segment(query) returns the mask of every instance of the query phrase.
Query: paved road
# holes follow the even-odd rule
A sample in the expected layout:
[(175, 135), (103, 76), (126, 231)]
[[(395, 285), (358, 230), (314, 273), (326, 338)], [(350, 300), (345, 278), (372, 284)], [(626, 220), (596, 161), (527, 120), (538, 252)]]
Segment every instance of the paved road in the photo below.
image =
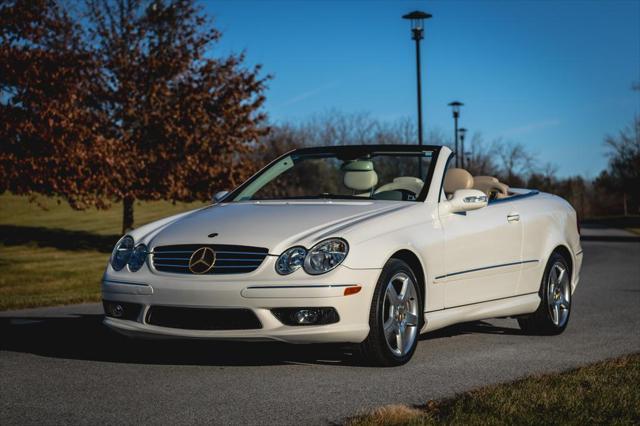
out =
[(349, 354), (337, 348), (272, 344), (230, 344), (187, 342), (132, 342), (114, 335), (101, 327), (100, 306), (88, 305), (1, 313), (0, 320), (0, 424), (102, 423), (317, 424), (336, 422), (363, 409), (390, 403), (421, 403), (487, 384), (512, 380), (530, 373), (558, 371), (602, 359), (640, 351), (640, 243), (623, 237), (599, 241), (600, 232), (584, 243), (585, 259), (582, 282), (575, 295), (571, 321), (564, 335), (553, 337), (534, 337), (521, 334), (515, 320), (494, 320), (460, 325), (423, 336), (413, 360), (403, 368), (381, 369), (356, 366)]

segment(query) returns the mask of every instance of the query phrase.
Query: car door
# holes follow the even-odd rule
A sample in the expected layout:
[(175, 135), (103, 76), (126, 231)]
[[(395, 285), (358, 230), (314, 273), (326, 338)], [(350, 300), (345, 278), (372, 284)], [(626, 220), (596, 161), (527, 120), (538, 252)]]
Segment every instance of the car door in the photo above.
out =
[(518, 212), (514, 210), (513, 203), (494, 200), (487, 207), (463, 213), (449, 213), (444, 209), (439, 209), (440, 219), (443, 228), (445, 241), (444, 248), (445, 275), (436, 277), (436, 282), (444, 286), (445, 308), (449, 308), (509, 297), (515, 295), (521, 270), (523, 229)]

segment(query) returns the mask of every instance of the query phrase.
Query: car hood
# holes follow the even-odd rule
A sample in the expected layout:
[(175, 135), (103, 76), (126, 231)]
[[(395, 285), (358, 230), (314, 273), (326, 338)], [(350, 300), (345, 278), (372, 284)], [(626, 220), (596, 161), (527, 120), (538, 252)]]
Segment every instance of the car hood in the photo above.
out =
[[(339, 236), (349, 228), (357, 223), (407, 207), (407, 203), (383, 201), (330, 201), (299, 202), (285, 201), (240, 202), (215, 205), (195, 211), (161, 227), (147, 236), (149, 247), (178, 244), (234, 244), (268, 248), (271, 254), (278, 254), (293, 244), (310, 245), (321, 239), (333, 236)], [(215, 237), (208, 236), (215, 233)]]

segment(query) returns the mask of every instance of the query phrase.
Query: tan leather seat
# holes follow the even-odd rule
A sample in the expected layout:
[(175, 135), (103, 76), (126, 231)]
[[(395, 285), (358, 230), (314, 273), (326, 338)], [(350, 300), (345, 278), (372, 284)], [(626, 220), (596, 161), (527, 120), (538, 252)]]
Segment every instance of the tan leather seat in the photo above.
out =
[(392, 182), (384, 185), (378, 188), (374, 193), (379, 193), (387, 191), (391, 191), (401, 189), (409, 191), (417, 195), (419, 195), (423, 189), (424, 183), (421, 179), (414, 177), (395, 177)]
[(445, 193), (448, 197), (452, 195), (456, 190), (463, 189), (469, 189), (473, 188), (474, 184), (474, 179), (472, 175), (467, 171), (463, 169), (459, 168), (451, 168), (446, 172), (444, 182), (443, 188)]
[(484, 192), (488, 196), (492, 198), (504, 198), (509, 196), (509, 188), (506, 184), (502, 183), (496, 178), (492, 176), (475, 176), (474, 179), (474, 183), (473, 188)]

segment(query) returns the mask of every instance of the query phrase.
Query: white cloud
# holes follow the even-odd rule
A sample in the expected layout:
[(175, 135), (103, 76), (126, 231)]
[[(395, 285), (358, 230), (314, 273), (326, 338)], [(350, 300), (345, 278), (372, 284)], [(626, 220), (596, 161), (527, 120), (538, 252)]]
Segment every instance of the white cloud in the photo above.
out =
[(279, 105), (279, 107), (289, 106), (300, 102), (321, 93), (326, 90), (337, 86), (337, 82), (331, 82), (316, 88), (299, 94), (286, 100)]

